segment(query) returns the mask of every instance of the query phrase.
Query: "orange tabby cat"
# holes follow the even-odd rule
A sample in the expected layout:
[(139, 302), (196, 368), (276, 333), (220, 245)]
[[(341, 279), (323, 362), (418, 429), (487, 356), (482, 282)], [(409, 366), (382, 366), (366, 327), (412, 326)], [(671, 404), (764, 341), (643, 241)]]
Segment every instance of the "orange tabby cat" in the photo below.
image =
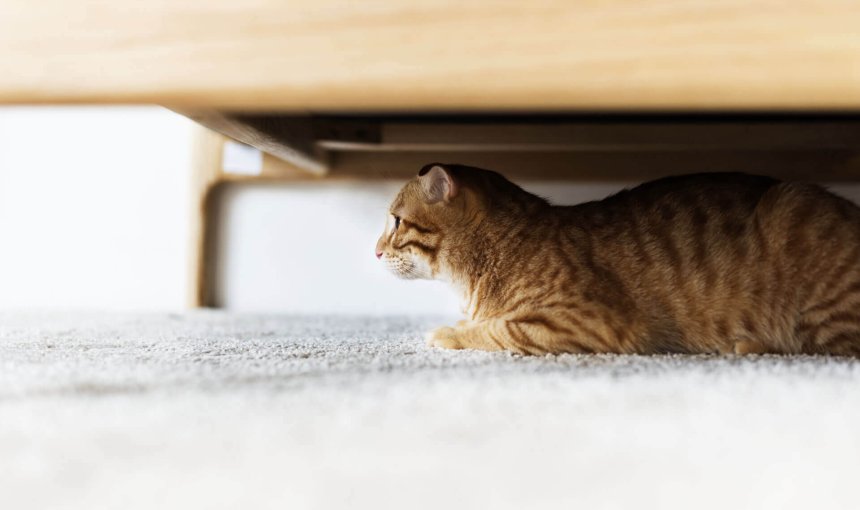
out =
[(469, 320), (429, 333), (430, 345), (455, 349), (509, 350), (526, 354), (561, 353), (793, 353), (860, 354), (860, 208), (812, 184), (783, 183), (772, 178), (739, 174), (702, 174), (658, 179), (599, 201), (568, 207), (554, 206), (511, 183), (498, 173), (464, 166), (435, 164), (424, 167), (416, 178), (405, 185), (391, 205), (389, 221), (377, 244), (377, 256), (399, 277), (447, 280), (464, 294)]

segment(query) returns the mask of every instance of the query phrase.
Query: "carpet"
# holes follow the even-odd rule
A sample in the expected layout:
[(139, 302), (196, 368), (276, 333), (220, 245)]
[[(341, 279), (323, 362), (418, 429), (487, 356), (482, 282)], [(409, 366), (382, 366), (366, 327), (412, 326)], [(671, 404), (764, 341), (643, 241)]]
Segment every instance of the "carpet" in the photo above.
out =
[(205, 311), (181, 314), (0, 313), (0, 504), (3, 508), (88, 509), (111, 508), (520, 508), (858, 508), (860, 498), (855, 486), (860, 469), (860, 362), (837, 358), (754, 356), (563, 356), (524, 357), (502, 353), (433, 350), (423, 346), (423, 331), (445, 322), (440, 317), (352, 317), (248, 315)]

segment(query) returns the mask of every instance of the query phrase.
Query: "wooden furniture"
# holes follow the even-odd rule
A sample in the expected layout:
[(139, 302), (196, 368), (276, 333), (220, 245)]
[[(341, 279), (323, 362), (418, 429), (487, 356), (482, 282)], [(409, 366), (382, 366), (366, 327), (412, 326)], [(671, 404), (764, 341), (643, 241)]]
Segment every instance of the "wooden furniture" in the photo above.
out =
[(5, 0), (0, 3), (0, 104), (149, 103), (167, 106), (230, 138), (256, 146), (267, 154), (254, 176), (223, 171), (223, 137), (206, 131), (200, 135), (194, 190), (199, 217), (193, 305), (210, 304), (205, 282), (209, 266), (207, 228), (222, 184), (246, 180), (404, 178), (428, 161), (454, 161), (497, 169), (519, 179), (643, 179), (674, 172), (740, 170), (797, 178), (844, 180), (860, 177), (858, 139), (860, 101), (860, 2), (849, 0), (720, 0), (591, 2), (563, 0), (453, 2), (449, 0), (299, 0), (295, 1), (153, 0), (143, 3), (126, 0)]
[(860, 106), (860, 4), (853, 0), (706, 0), (666, 1), (479, 0), (468, 2), (448, 0), (293, 0), (149, 0), (144, 3), (127, 0), (4, 0), (0, 5), (0, 103), (155, 103), (174, 107), (310, 111), (352, 110), (375, 111), (526, 109), (533, 110), (846, 109)]

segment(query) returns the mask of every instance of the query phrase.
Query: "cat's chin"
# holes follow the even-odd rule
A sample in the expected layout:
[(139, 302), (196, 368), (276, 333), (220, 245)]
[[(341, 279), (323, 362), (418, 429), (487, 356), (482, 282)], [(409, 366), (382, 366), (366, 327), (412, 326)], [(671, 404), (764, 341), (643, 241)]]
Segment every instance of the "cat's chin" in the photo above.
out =
[(408, 280), (434, 280), (433, 272), (427, 264), (422, 263), (422, 261), (406, 260), (398, 260), (386, 261), (387, 269), (398, 278)]
[(433, 280), (432, 275), (426, 274), (422, 271), (415, 270), (402, 272), (392, 271), (398, 278), (406, 280)]
[(432, 275), (428, 274), (429, 272), (418, 267), (412, 266), (402, 267), (404, 266), (395, 267), (389, 266), (387, 270), (400, 279), (409, 280), (431, 280), (433, 279)]

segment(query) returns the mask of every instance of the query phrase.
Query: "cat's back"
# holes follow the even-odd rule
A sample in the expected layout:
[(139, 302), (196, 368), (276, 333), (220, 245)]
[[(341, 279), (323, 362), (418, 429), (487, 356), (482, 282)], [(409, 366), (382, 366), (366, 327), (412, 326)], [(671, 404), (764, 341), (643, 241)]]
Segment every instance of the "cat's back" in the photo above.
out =
[(779, 180), (770, 177), (740, 173), (701, 173), (667, 177), (644, 183), (631, 189), (626, 189), (602, 200), (577, 206), (577, 212), (582, 216), (581, 220), (596, 227), (612, 224), (622, 226), (634, 224), (658, 224), (677, 221), (679, 216), (689, 215), (695, 224), (705, 223), (711, 216), (751, 213), (768, 191), (781, 184)]
[[(722, 244), (745, 243), (752, 234), (765, 234), (772, 244), (782, 245), (795, 239), (812, 235), (821, 241), (826, 241), (827, 234), (860, 235), (860, 207), (848, 200), (833, 194), (817, 184), (798, 182), (784, 182), (770, 177), (740, 173), (703, 173), (662, 178), (622, 191), (603, 200), (578, 206), (577, 221), (598, 236), (613, 238), (622, 232), (637, 228), (647, 235), (678, 237), (680, 242), (692, 237), (703, 237)], [(837, 235), (836, 239), (847, 240)]]
[(607, 262), (645, 263), (665, 266), (662, 273), (673, 272), (681, 275), (707, 267), (755, 267), (767, 259), (778, 258), (787, 264), (799, 267), (806, 263), (804, 259), (818, 253), (814, 266), (860, 247), (860, 207), (816, 184), (796, 182), (783, 182), (769, 177), (737, 173), (706, 173), (663, 178), (622, 191), (603, 200), (573, 207), (567, 223), (580, 232)]

